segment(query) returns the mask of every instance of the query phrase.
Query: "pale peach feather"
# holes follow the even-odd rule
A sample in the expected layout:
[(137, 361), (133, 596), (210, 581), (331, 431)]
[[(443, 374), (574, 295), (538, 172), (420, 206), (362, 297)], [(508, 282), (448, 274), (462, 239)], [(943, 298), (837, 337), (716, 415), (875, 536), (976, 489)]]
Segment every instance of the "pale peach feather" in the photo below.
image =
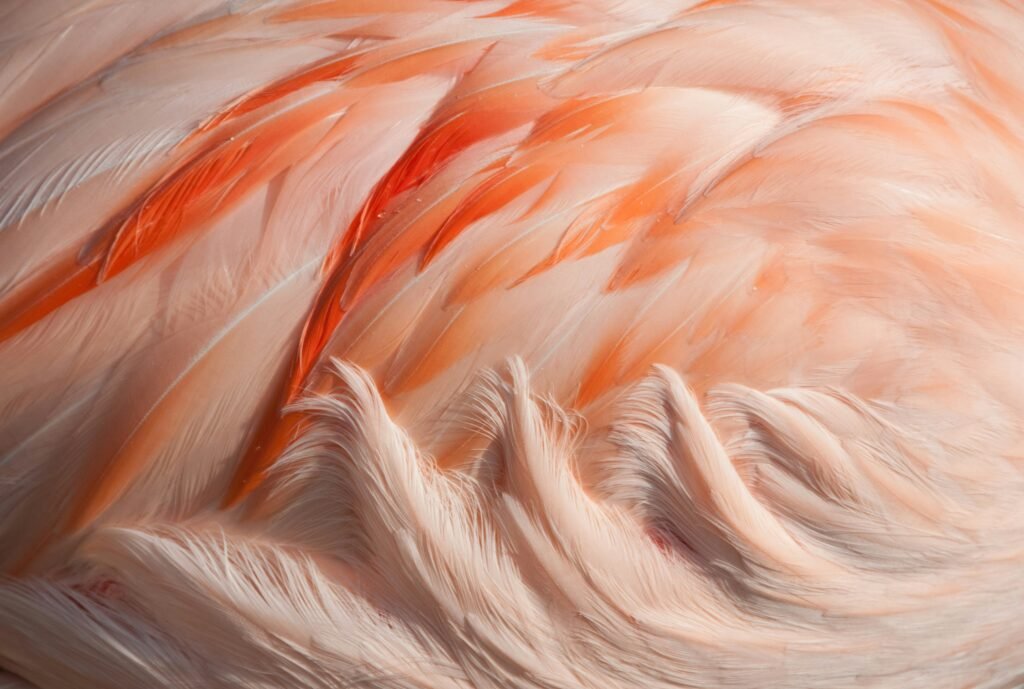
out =
[(0, 688), (301, 687), (588, 687), (1010, 689), (1024, 683), (1024, 6), (1009, 0), (7, 0), (0, 8), (0, 568)]

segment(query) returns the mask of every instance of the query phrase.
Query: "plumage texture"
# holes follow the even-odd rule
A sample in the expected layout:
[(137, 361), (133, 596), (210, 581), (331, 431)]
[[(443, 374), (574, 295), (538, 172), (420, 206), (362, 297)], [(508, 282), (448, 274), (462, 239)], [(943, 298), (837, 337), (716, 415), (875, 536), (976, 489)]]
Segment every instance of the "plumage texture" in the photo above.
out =
[(649, 687), (999, 689), (1024, 686), (1024, 473), (1024, 7), (1006, 0), (275, 0), (9, 0), (0, 11), (0, 570), (0, 688), (28, 687)]

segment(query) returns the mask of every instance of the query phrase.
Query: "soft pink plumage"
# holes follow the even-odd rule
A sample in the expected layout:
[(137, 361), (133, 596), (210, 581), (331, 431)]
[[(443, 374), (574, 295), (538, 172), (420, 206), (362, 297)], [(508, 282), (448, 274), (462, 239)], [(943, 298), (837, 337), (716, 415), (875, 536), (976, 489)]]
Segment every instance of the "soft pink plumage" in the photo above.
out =
[(1024, 684), (1024, 6), (1009, 0), (167, 0), (6, 0), (0, 21), (0, 571), (0, 687), (646, 687), (1010, 689)]

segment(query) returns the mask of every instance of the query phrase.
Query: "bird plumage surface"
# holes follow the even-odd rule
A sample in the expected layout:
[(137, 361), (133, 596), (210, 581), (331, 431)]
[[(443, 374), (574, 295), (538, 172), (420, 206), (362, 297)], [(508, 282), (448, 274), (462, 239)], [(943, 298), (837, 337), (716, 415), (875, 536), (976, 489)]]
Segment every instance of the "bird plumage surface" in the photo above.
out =
[(1000, 689), (1024, 685), (1024, 474), (1024, 8), (1010, 0), (478, 0), (7, 0), (0, 9), (0, 569), (0, 687), (724, 687)]

